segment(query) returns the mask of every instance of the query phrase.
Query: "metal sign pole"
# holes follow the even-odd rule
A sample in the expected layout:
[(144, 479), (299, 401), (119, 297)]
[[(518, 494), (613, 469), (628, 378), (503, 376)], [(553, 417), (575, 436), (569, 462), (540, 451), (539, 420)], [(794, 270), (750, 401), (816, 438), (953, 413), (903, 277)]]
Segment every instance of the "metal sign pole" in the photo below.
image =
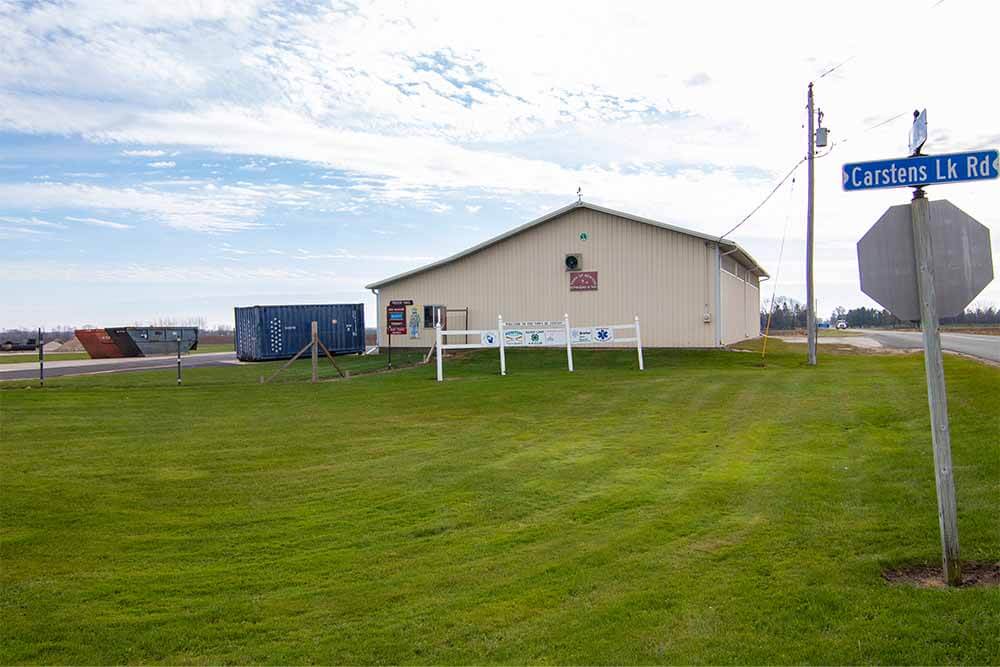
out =
[(181, 376), (181, 339), (178, 335), (176, 339), (177, 347), (177, 384), (181, 385), (182, 381)]
[(922, 188), (917, 188), (910, 203), (925, 363), (925, 367), (931, 423), (937, 497), (945, 579), (948, 585), (955, 586), (961, 584), (960, 554), (956, 510), (956, 500), (952, 465), (946, 391), (940, 338), (929, 221), (929, 205)]
[(44, 388), (44, 342), (42, 336), (42, 331), (39, 327), (38, 332), (39, 365), (40, 381), (40, 386)]
[(318, 383), (318, 321), (311, 321), (311, 358), (312, 370), (311, 383)]

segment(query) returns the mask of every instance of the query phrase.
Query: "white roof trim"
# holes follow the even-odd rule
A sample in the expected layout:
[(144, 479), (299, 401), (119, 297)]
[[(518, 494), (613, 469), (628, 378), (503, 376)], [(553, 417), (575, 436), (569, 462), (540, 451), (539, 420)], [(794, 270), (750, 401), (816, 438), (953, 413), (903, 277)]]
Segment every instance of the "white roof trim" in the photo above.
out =
[(365, 289), (375, 289), (414, 275), (445, 265), (475, 253), (499, 242), (579, 208), (584, 208), (664, 229), (703, 239), (709, 242), (718, 243), (724, 248), (735, 251), (745, 262), (752, 265), (752, 270), (765, 277), (770, 276), (751, 255), (735, 242), (616, 210), (603, 207), (586, 202), (575, 202), (531, 221), (448, 257), (367, 285)]

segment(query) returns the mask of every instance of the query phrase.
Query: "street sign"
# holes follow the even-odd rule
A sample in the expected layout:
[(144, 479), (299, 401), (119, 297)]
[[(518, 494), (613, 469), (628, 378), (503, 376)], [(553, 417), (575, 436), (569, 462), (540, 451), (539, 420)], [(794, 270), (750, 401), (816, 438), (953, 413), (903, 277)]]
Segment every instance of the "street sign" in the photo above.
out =
[(934, 156), (920, 156), (868, 162), (844, 164), (842, 170), (843, 189), (847, 191), (901, 187), (916, 187), (928, 185), (990, 179), (996, 179), (1000, 173), (1000, 155), (996, 149)]
[(914, 112), (915, 116), (909, 135), (909, 147), (911, 155), (917, 155), (927, 139), (927, 109), (920, 112)]
[[(933, 272), (938, 318), (958, 315), (994, 278), (991, 253), (989, 229), (946, 200), (929, 201), (929, 228), (933, 258)], [(910, 204), (890, 207), (857, 244), (862, 291), (902, 320), (921, 320)]]
[[(927, 386), (944, 580), (950, 587), (962, 584), (956, 503), (943, 360), (939, 328), (939, 318), (958, 315), (994, 277), (988, 229), (946, 200), (929, 202), (921, 186), (933, 184), (997, 178), (1000, 166), (997, 150), (935, 156), (923, 156), (844, 165), (842, 174), (844, 190), (859, 190), (890, 187), (916, 187), (909, 205), (890, 207), (857, 244), (862, 290), (902, 320), (921, 320)], [(926, 140), (926, 111), (916, 114), (910, 136), (910, 150), (916, 154)]]

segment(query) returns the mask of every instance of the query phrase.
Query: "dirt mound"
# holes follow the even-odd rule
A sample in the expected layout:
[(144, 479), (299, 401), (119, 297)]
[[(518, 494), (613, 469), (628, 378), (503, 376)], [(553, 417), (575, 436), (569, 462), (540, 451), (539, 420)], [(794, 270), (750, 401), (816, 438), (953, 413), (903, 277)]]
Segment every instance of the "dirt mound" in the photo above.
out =
[(84, 352), (85, 349), (78, 339), (74, 336), (73, 338), (63, 344), (55, 351), (60, 352)]
[[(941, 565), (930, 565), (922, 564), (891, 569), (883, 571), (883, 577), (889, 582), (894, 584), (909, 585), (924, 588), (944, 588), (943, 574)], [(961, 587), (1000, 587), (1000, 561), (993, 562), (983, 561), (963, 561), (961, 565), (962, 581)]]

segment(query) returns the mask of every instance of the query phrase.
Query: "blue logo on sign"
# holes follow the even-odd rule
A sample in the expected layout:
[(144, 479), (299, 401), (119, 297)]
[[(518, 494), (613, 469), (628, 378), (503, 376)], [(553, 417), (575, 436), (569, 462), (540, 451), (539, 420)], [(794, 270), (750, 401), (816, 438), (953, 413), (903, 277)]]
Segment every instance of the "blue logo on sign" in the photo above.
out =
[(607, 341), (610, 337), (610, 333), (608, 329), (602, 329), (597, 329), (596, 336), (599, 341)]

